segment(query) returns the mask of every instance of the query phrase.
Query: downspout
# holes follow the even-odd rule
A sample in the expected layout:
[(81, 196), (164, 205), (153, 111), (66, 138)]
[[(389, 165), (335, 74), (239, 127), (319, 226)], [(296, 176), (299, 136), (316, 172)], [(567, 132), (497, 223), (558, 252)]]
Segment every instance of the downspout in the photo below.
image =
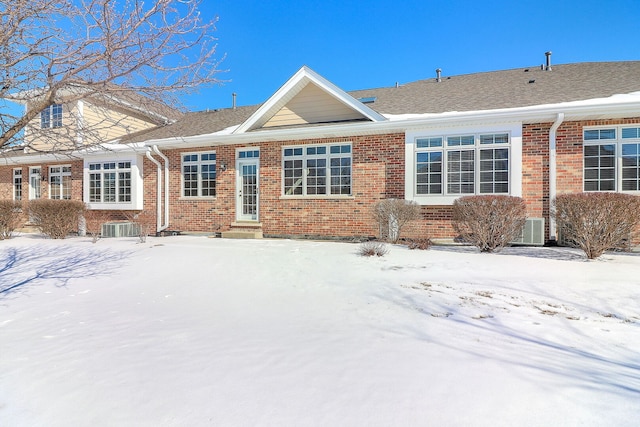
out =
[(156, 202), (157, 208), (156, 232), (162, 231), (162, 216), (161, 197), (162, 191), (161, 184), (162, 186), (161, 179), (161, 173), (162, 171), (160, 162), (153, 158), (151, 154), (151, 149), (147, 147), (146, 157), (154, 163), (157, 167), (157, 198)]
[(556, 230), (556, 223), (555, 218), (551, 211), (551, 206), (557, 194), (557, 167), (556, 144), (556, 134), (557, 130), (564, 120), (566, 114), (562, 113), (558, 113), (555, 121), (551, 127), (549, 133), (549, 241), (557, 241)]
[(153, 145), (153, 151), (163, 159), (165, 163), (164, 172), (164, 219), (165, 221), (162, 227), (162, 230), (168, 228), (169, 224), (169, 159), (158, 149), (157, 145)]

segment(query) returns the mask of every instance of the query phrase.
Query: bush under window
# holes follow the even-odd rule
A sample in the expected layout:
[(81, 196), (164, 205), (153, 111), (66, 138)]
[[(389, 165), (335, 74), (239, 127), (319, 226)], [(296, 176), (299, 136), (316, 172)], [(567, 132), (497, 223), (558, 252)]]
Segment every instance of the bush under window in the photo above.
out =
[(40, 199), (29, 201), (29, 213), (32, 223), (39, 228), (42, 233), (51, 238), (56, 239), (63, 239), (72, 232), (78, 230), (80, 217), (85, 209), (85, 205), (81, 201), (67, 200)]
[(453, 204), (453, 227), (463, 240), (476, 246), (483, 252), (494, 252), (508, 245), (518, 237), (522, 231), (526, 220), (526, 207), (522, 198), (510, 196), (490, 195), (460, 197)]
[(562, 239), (582, 249), (590, 260), (598, 257), (606, 250), (628, 246), (637, 227), (640, 222), (640, 197), (619, 193), (603, 192), (601, 193), (586, 193), (566, 194), (557, 196), (554, 202), (554, 212), (558, 228), (562, 234)]

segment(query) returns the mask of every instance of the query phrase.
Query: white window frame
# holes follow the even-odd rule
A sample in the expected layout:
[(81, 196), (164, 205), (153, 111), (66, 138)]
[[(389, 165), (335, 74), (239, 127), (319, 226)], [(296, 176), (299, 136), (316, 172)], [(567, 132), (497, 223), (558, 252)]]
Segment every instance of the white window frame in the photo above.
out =
[[(283, 146), (282, 150), (281, 193), (283, 198), (348, 198), (353, 196), (353, 146), (351, 141), (320, 144), (314, 144)], [(310, 162), (324, 161), (324, 165), (316, 168), (325, 170), (324, 185), (318, 185), (317, 177), (311, 173)], [(301, 168), (300, 176), (288, 176), (288, 171), (294, 169), (285, 167), (287, 161), (302, 161)], [(347, 186), (341, 180), (348, 177), (349, 182), (348, 187), (348, 193), (344, 193), (342, 188)], [(323, 194), (317, 194), (310, 189), (323, 188), (327, 191)], [(350, 169), (348, 175), (341, 174), (346, 168)], [(333, 185), (334, 178), (340, 180), (339, 184)], [(288, 185), (293, 178), (298, 178), (292, 185)], [(332, 160), (339, 161), (339, 165), (332, 164)], [(334, 175), (335, 170), (339, 170), (340, 174)], [(299, 193), (294, 193), (297, 188), (301, 189)], [(335, 187), (339, 188), (338, 192), (334, 192)], [(346, 163), (343, 159), (348, 161), (348, 165), (341, 163)]]
[[(181, 153), (181, 182), (180, 197), (184, 199), (212, 199), (216, 198), (217, 192), (217, 160), (216, 151), (195, 151), (193, 152), (185, 152)], [(185, 179), (185, 166), (192, 166), (196, 167), (195, 195), (186, 195), (184, 191), (188, 190), (185, 187), (187, 181)], [(203, 167), (213, 167), (213, 190), (214, 194), (207, 194), (203, 195), (203, 181), (208, 181), (204, 179), (204, 173), (211, 173), (211, 170), (203, 171)], [(197, 156), (197, 159), (186, 161), (185, 158)], [(203, 158), (203, 156), (207, 156), (209, 158)], [(214, 159), (210, 159), (212, 155)]]
[[(640, 123), (635, 124), (631, 124), (604, 126), (585, 126), (583, 130), (582, 169), (582, 192), (617, 192), (633, 194), (640, 194), (640, 176), (637, 177), (639, 189), (635, 190), (624, 190), (624, 160), (625, 156), (623, 148), (624, 145), (636, 145), (637, 150), (640, 150)], [(587, 182), (598, 182), (600, 187), (603, 180), (601, 176), (596, 179), (587, 179), (587, 175), (586, 153), (587, 147), (613, 145), (614, 149), (613, 160), (613, 168), (614, 172), (613, 177), (614, 189), (586, 189)], [(589, 170), (601, 170), (600, 163), (597, 167), (590, 167)], [(635, 130), (634, 135), (630, 135), (629, 132), (622, 132), (625, 130)], [(587, 139), (587, 133), (590, 133), (594, 138)], [(611, 167), (606, 167), (603, 169), (611, 169)], [(636, 157), (640, 158), (640, 152)], [(640, 174), (640, 170), (636, 173)]]
[(63, 126), (63, 104), (52, 104), (44, 109), (40, 114), (40, 125), (42, 129), (51, 128), (58, 128)]
[[(83, 172), (83, 200), (91, 210), (142, 210), (144, 206), (143, 157), (139, 155), (133, 155), (130, 153), (119, 153), (116, 155), (108, 155), (89, 157), (84, 159)], [(105, 200), (104, 195), (104, 173), (111, 173), (112, 171), (116, 173), (115, 201)], [(118, 172), (130, 173), (130, 200), (119, 201), (121, 181)], [(91, 201), (91, 175), (100, 174), (101, 181), (100, 196), (101, 201)], [(104, 165), (115, 163), (116, 169), (104, 169)], [(123, 167), (119, 167), (122, 163), (129, 164), (129, 168)], [(90, 166), (101, 164), (100, 169)]]
[[(72, 180), (71, 165), (66, 164), (64, 165), (55, 165), (49, 166), (48, 176), (49, 188), (49, 198), (59, 200), (71, 200), (72, 196)], [(57, 194), (54, 192), (53, 179), (55, 178), (59, 178), (59, 188)], [(68, 179), (64, 178), (68, 177)]]
[[(131, 161), (125, 160), (121, 161), (91, 162), (88, 163), (89, 171), (89, 180), (88, 184), (89, 188), (89, 203), (108, 203), (127, 204), (131, 203), (132, 177)], [(114, 175), (113, 180), (109, 179), (106, 175)], [(112, 194), (106, 189), (113, 189)], [(109, 187), (107, 183), (113, 183)], [(96, 194), (95, 190), (97, 190), (97, 199)]]
[(22, 168), (14, 168), (12, 173), (13, 201), (21, 201), (23, 198), (23, 172)]
[[(486, 195), (495, 194), (522, 197), (522, 122), (491, 125), (466, 126), (446, 128), (437, 127), (405, 132), (405, 198), (416, 202), (422, 205), (452, 205), (457, 198), (473, 195)], [(508, 183), (509, 189), (507, 193), (501, 192), (497, 193), (481, 192), (481, 181), (480, 154), (482, 150), (508, 148)], [(458, 150), (473, 150), (474, 156), (473, 162), (474, 184), (474, 193), (449, 193), (447, 186), (447, 154)], [(422, 194), (418, 193), (417, 170), (417, 159), (418, 153), (434, 153), (442, 151), (441, 172), (441, 192), (437, 194)], [(481, 144), (480, 136), (506, 134), (510, 135), (508, 143)], [(466, 136), (473, 136), (473, 145), (447, 146), (447, 138), (463, 137)], [(442, 147), (418, 147), (417, 141), (428, 138), (442, 138)]]

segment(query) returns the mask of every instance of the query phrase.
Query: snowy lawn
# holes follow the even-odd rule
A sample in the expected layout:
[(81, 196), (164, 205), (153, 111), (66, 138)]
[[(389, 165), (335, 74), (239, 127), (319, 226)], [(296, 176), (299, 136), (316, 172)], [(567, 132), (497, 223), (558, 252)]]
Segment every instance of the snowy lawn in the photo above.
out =
[(229, 240), (194, 237), (149, 238), (144, 245), (133, 239), (104, 239), (93, 245), (87, 237), (54, 242), (30, 235), (0, 242), (0, 426), (586, 426), (637, 426), (640, 422), (640, 254), (609, 254), (589, 263), (579, 251), (555, 248), (511, 248), (495, 255), (479, 254), (472, 248), (437, 247), (425, 252), (394, 245), (385, 257), (360, 258), (357, 244), (282, 240)]

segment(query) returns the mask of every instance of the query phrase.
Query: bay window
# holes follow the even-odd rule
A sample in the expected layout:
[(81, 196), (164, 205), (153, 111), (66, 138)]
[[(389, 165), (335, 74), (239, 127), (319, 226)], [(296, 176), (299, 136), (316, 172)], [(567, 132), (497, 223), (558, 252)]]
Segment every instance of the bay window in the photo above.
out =
[(480, 194), (508, 194), (510, 190), (510, 137), (508, 133), (487, 133), (450, 136), (421, 137), (415, 138), (415, 149), (413, 161), (415, 165), (415, 183), (414, 194), (421, 195), (458, 196)]
[(131, 161), (122, 161), (114, 162), (99, 162), (89, 163), (89, 203), (131, 203), (132, 192)]
[(118, 156), (98, 156), (84, 160), (83, 190), (83, 200), (88, 204), (89, 209), (108, 210), (142, 210), (144, 206), (143, 160), (141, 155), (124, 155), (130, 153), (118, 153)]

